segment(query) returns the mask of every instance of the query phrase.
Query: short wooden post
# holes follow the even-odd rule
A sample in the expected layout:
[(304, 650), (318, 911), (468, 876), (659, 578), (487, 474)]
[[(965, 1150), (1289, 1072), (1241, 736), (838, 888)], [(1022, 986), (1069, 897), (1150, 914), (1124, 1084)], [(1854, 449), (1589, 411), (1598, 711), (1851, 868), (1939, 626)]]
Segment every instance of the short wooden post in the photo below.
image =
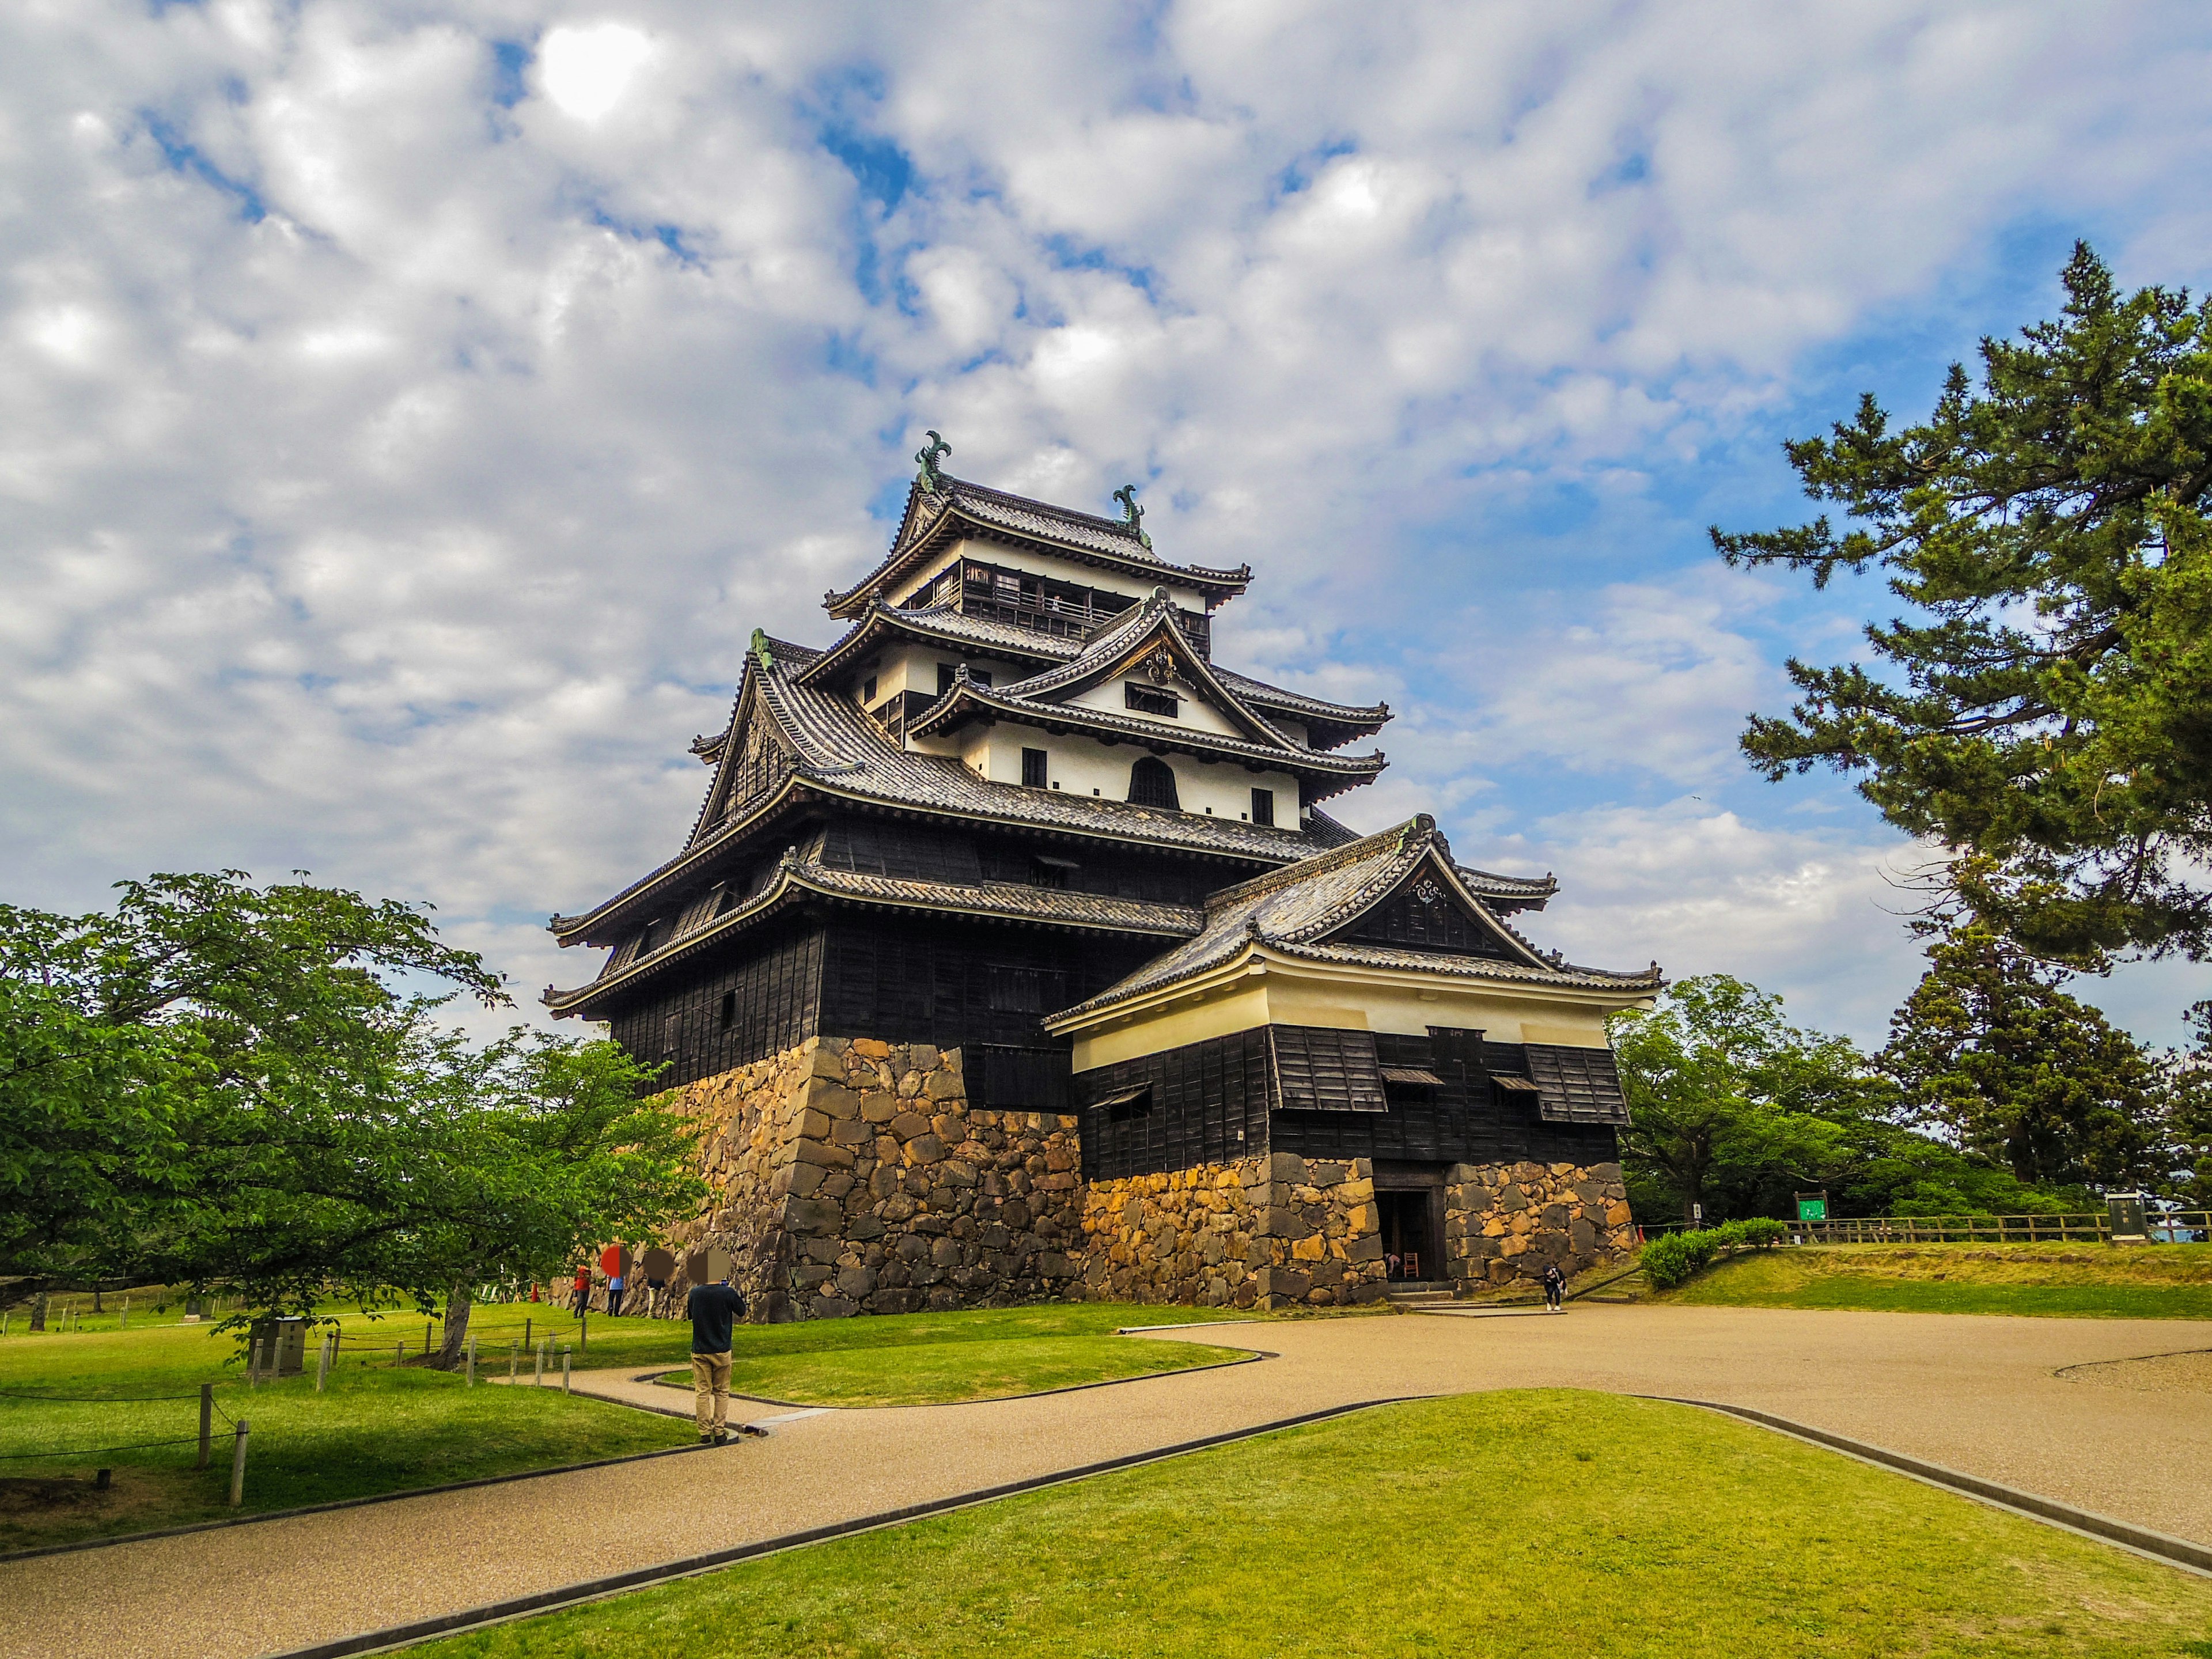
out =
[(579, 1312), (578, 1352), (584, 1352), (587, 1346), (587, 1312)]
[(331, 1346), (330, 1335), (325, 1332), (319, 1346), (319, 1355), (315, 1389), (317, 1392), (324, 1391), (330, 1367), (331, 1357)]
[(564, 1346), (562, 1357), (562, 1389), (565, 1395), (572, 1393), (571, 1380), (571, 1352)]
[(473, 1335), (466, 1340), (465, 1366), (465, 1387), (473, 1387), (477, 1359), (477, 1340)]
[(258, 1387), (260, 1347), (258, 1339), (249, 1340), (248, 1363), (246, 1375), (249, 1389)]
[(395, 1358), (393, 1364), (395, 1369), (404, 1365), (404, 1345), (403, 1341), (395, 1345)]
[(521, 1340), (526, 1347), (532, 1346), (533, 1316), (526, 1317), (526, 1329)]
[(124, 1299), (118, 1316), (118, 1332), (127, 1328), (127, 1322), (130, 1307), (130, 1297), (126, 1295)]
[(534, 1365), (533, 1387), (542, 1387), (546, 1356), (544, 1344), (541, 1342), (534, 1351)]
[(511, 1383), (514, 1381), (518, 1371), (520, 1345), (519, 1339), (510, 1338), (510, 1359), (508, 1380)]
[(242, 1502), (244, 1480), (247, 1457), (248, 1421), (240, 1419), (236, 1425), (228, 1502), (229, 1507), (239, 1507)]
[(208, 1468), (210, 1459), (213, 1407), (212, 1399), (212, 1383), (203, 1383), (200, 1388), (200, 1407), (198, 1457), (195, 1467), (199, 1469)]

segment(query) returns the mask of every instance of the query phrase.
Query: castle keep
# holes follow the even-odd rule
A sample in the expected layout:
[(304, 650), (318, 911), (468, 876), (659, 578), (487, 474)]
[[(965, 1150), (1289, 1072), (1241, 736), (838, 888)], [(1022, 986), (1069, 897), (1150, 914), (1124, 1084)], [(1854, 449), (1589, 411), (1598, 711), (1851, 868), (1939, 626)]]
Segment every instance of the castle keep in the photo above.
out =
[(712, 775), (700, 815), (679, 854), (584, 915), (552, 919), (559, 942), (608, 951), (594, 981), (545, 996), (554, 1013), (601, 1020), (708, 1124), (704, 1167), (718, 1198), (684, 1240), (728, 1245), (758, 1316), (780, 1320), (1082, 1296), (1267, 1306), (1369, 1300), (1395, 1279), (1472, 1288), (1616, 1253), (1628, 1235), (1614, 1134), (1626, 1116), (1603, 1021), (1654, 996), (1660, 975), (1586, 969), (1536, 948), (1515, 919), (1542, 909), (1556, 884), (1463, 866), (1428, 817), (1360, 838), (1323, 807), (1382, 772), (1381, 752), (1347, 752), (1389, 720), (1389, 708), (1344, 706), (1265, 684), (1213, 661), (1212, 615), (1246, 589), (1251, 571), (1170, 563), (1153, 549), (1130, 490), (1119, 521), (1008, 495), (942, 474), (932, 446), (884, 562), (825, 605), (846, 631), (824, 649), (754, 635), (728, 727), (692, 745)]

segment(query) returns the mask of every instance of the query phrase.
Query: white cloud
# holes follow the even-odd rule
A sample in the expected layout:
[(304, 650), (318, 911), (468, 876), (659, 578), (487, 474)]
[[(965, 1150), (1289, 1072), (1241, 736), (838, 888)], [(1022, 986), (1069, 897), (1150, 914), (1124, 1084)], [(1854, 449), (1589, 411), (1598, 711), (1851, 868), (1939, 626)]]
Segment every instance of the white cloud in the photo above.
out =
[[(1393, 781), (1350, 816), (1437, 805), (1525, 834), (1486, 768), (1544, 763), (1582, 784), (1589, 830), (1547, 826), (1559, 846), (1601, 845), (1627, 772), (1691, 788), (1729, 770), (1740, 715), (1774, 696), (1764, 591), (1706, 570), (1693, 537), (1628, 550), (1553, 535), (1540, 565), (1443, 532), (1565, 491), (1620, 501), (1758, 437), (1805, 356), (1989, 263), (1995, 239), (2024, 220), (2110, 226), (2112, 251), (2158, 250), (2146, 279), (2190, 280), (2203, 263), (2206, 25), (2178, 5), (2092, 15), (2021, 3), (1791, 10), (1626, 3), (1586, 14), (1459, 3), (1378, 8), (911, 9), (890, 32), (872, 9), (379, 5), (359, 0), (150, 9), (103, 0), (0, 18), (0, 803), (15, 896), (88, 903), (115, 873), (236, 862), (422, 896), (532, 984), (582, 973), (518, 919), (589, 902), (674, 848), (703, 779), (683, 744), (720, 722), (750, 628), (823, 638), (816, 597), (878, 556), (885, 526), (866, 516), (929, 425), (952, 437), (958, 471), (1082, 503), (1137, 478), (1164, 552), (1261, 570), (1222, 635), (1298, 684), (1401, 704)], [(1846, 888), (1865, 874), (1829, 843), (1737, 819), (1744, 856), (1778, 872), (1823, 846)], [(1720, 885), (1700, 927), (1764, 943), (1779, 890)], [(1794, 960), (1805, 983), (1858, 922), (1807, 909)], [(1436, 618), (1461, 617), (1469, 660), (1437, 645)]]

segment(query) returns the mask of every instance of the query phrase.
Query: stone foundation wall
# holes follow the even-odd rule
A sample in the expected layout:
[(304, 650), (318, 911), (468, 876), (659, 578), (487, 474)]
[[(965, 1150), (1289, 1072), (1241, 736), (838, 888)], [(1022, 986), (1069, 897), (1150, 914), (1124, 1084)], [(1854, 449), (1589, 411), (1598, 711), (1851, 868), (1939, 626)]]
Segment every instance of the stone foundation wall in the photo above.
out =
[(1520, 1279), (1540, 1279), (1547, 1264), (1556, 1261), (1570, 1276), (1632, 1251), (1634, 1237), (1620, 1166), (1611, 1163), (1590, 1166), (1521, 1163), (1510, 1164), (1454, 1166), (1446, 1177), (1444, 1230), (1447, 1273), (1462, 1294)]
[[(758, 1322), (1005, 1305), (1067, 1297), (1267, 1309), (1360, 1304), (1388, 1293), (1371, 1163), (1277, 1154), (1083, 1186), (1075, 1117), (969, 1107), (959, 1051), (831, 1037), (684, 1086), (676, 1104), (704, 1124), (702, 1170), (715, 1194), (708, 1212), (672, 1230), (678, 1258), (701, 1243), (726, 1247)], [(1454, 1165), (1443, 1186), (1445, 1272), (1463, 1293), (1538, 1275), (1554, 1260), (1572, 1274), (1632, 1249), (1633, 1235), (1619, 1165)], [(679, 1273), (657, 1310), (680, 1317), (689, 1282)], [(647, 1307), (637, 1286), (627, 1310)]]
[(1376, 1299), (1387, 1290), (1370, 1165), (1367, 1160), (1321, 1161), (1277, 1154), (1226, 1164), (1092, 1183), (1085, 1193), (1080, 1219), (1083, 1293), (1094, 1297), (1272, 1309), (1296, 1305), (1341, 1305)]
[[(1018, 1304), (1063, 1295), (1077, 1273), (1067, 1254), (1079, 1235), (1076, 1118), (969, 1108), (959, 1051), (824, 1037), (759, 1062), (689, 1085), (678, 1094), (678, 1107), (707, 1124), (702, 1170), (717, 1194), (707, 1215), (674, 1231), (678, 1256), (701, 1243), (730, 1249), (735, 1282), (751, 1301), (750, 1317), (760, 1322)], [(665, 1304), (679, 1315), (687, 1283), (679, 1277)]]

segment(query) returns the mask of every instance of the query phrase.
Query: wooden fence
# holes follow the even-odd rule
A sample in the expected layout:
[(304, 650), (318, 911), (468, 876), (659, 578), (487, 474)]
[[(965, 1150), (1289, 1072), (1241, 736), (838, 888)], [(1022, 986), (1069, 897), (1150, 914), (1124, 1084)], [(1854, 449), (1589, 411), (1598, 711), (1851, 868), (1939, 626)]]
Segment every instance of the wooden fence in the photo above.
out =
[[(1790, 1223), (1793, 1233), (1814, 1243), (1850, 1243), (2105, 1242), (2112, 1231), (2108, 1212), (2036, 1215), (1892, 1217)], [(2147, 1218), (2152, 1239), (2160, 1242), (2212, 1242), (2212, 1211), (2154, 1212)]]

